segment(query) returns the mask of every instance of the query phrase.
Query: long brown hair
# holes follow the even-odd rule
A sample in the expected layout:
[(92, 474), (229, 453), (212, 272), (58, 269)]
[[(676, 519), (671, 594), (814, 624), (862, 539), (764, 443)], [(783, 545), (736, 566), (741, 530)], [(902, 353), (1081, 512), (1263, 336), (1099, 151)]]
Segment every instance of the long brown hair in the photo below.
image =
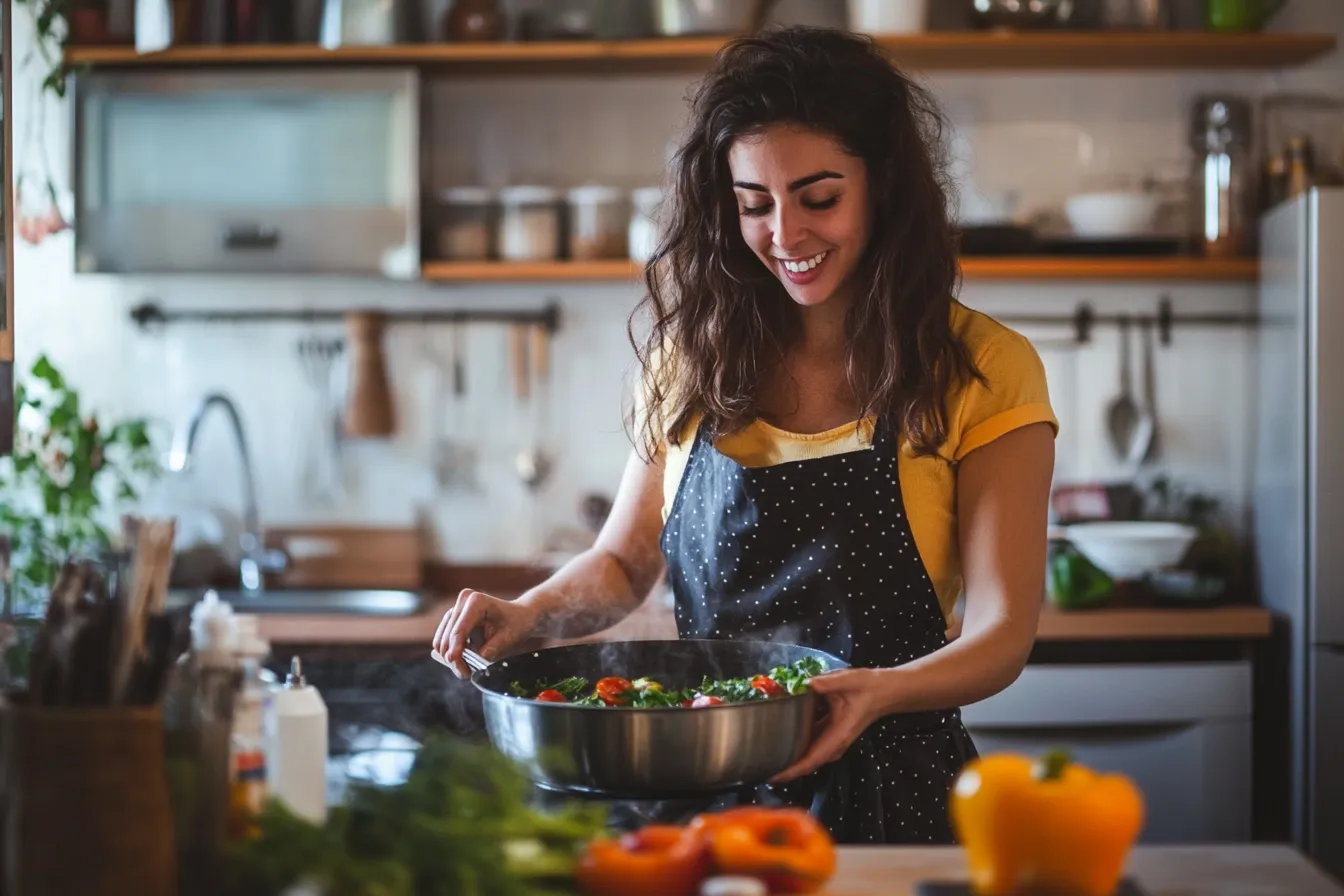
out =
[[(950, 212), (951, 186), (942, 154), (943, 119), (931, 95), (899, 71), (869, 38), (842, 31), (793, 26), (733, 40), (724, 48), (694, 95), (688, 130), (674, 158), (674, 175), (661, 239), (645, 270), (647, 293), (631, 317), (627, 331), (642, 368), (643, 412), (635, 421), (647, 457), (666, 439), (674, 444), (695, 415), (711, 438), (740, 429), (757, 418), (762, 373), (779, 360), (799, 334), (799, 312), (780, 283), (743, 241), (727, 158), (732, 142), (777, 124), (800, 126), (833, 138), (866, 165), (872, 223), (871, 238), (854, 272), (855, 300), (847, 316), (846, 378), (864, 416), (881, 415), (895, 422), (918, 454), (935, 454), (947, 437), (945, 399), (955, 385), (980, 375), (963, 343), (950, 331), (950, 309), (960, 276)], [(635, 337), (635, 320), (644, 311), (651, 326), (641, 341)]]

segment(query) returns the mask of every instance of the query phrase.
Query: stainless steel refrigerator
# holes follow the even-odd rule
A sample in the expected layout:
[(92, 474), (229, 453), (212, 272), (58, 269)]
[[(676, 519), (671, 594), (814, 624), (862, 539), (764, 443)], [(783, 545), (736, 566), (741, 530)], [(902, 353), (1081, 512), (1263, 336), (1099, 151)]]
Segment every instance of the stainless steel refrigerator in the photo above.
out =
[(1270, 209), (1260, 221), (1262, 268), (1259, 293), (1260, 321), (1256, 362), (1258, 397), (1253, 495), (1254, 539), (1260, 590), (1264, 603), (1285, 621), (1286, 692), (1276, 696), (1286, 701), (1290, 823), (1292, 840), (1326, 870), (1344, 880), (1344, 189), (1317, 189)]

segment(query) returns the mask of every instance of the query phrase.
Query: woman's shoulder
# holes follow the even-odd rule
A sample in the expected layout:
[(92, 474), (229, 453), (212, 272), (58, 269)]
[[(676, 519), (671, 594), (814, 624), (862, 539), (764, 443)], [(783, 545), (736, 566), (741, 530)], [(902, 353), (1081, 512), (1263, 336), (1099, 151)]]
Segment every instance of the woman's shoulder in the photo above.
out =
[(1038, 352), (1027, 338), (985, 313), (971, 309), (954, 300), (951, 313), (952, 332), (966, 347), (979, 376), (960, 385), (949, 399), (949, 429), (948, 454), (954, 459), (960, 459), (973, 450), (1016, 428), (1038, 422), (1048, 423), (1057, 433), (1058, 423), (1051, 406), (1046, 371)]
[(1013, 351), (1032, 356), (1038, 355), (1035, 349), (1026, 337), (988, 314), (968, 307), (955, 300), (951, 303), (950, 324), (953, 334), (966, 345), (973, 359), (991, 352)]

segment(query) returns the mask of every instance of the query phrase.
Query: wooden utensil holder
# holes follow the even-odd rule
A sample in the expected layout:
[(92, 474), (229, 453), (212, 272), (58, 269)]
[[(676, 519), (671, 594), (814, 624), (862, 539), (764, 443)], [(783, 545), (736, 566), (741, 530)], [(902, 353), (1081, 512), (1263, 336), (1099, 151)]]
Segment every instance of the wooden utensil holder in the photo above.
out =
[(0, 826), (3, 830), (3, 896), (65, 896), (96, 893), (102, 896), (176, 896), (178, 890), (173, 815), (166, 775), (162, 714), (157, 708), (36, 708), (9, 701), (0, 707)]
[(382, 314), (375, 312), (352, 312), (346, 316), (346, 327), (351, 347), (349, 385), (343, 421), (345, 435), (352, 437), (385, 437), (394, 433), (396, 425), (382, 341), (385, 320)]

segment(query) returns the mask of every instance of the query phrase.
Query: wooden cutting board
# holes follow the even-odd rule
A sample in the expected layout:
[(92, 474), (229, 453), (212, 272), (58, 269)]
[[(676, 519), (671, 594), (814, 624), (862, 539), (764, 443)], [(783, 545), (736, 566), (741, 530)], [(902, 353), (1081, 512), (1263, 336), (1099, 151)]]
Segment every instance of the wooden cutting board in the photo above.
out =
[(420, 533), (416, 528), (317, 526), (269, 528), (264, 535), (267, 548), (283, 550), (290, 558), (289, 566), (284, 572), (267, 576), (268, 586), (279, 588), (356, 588), (414, 590), (421, 586), (422, 542)]

